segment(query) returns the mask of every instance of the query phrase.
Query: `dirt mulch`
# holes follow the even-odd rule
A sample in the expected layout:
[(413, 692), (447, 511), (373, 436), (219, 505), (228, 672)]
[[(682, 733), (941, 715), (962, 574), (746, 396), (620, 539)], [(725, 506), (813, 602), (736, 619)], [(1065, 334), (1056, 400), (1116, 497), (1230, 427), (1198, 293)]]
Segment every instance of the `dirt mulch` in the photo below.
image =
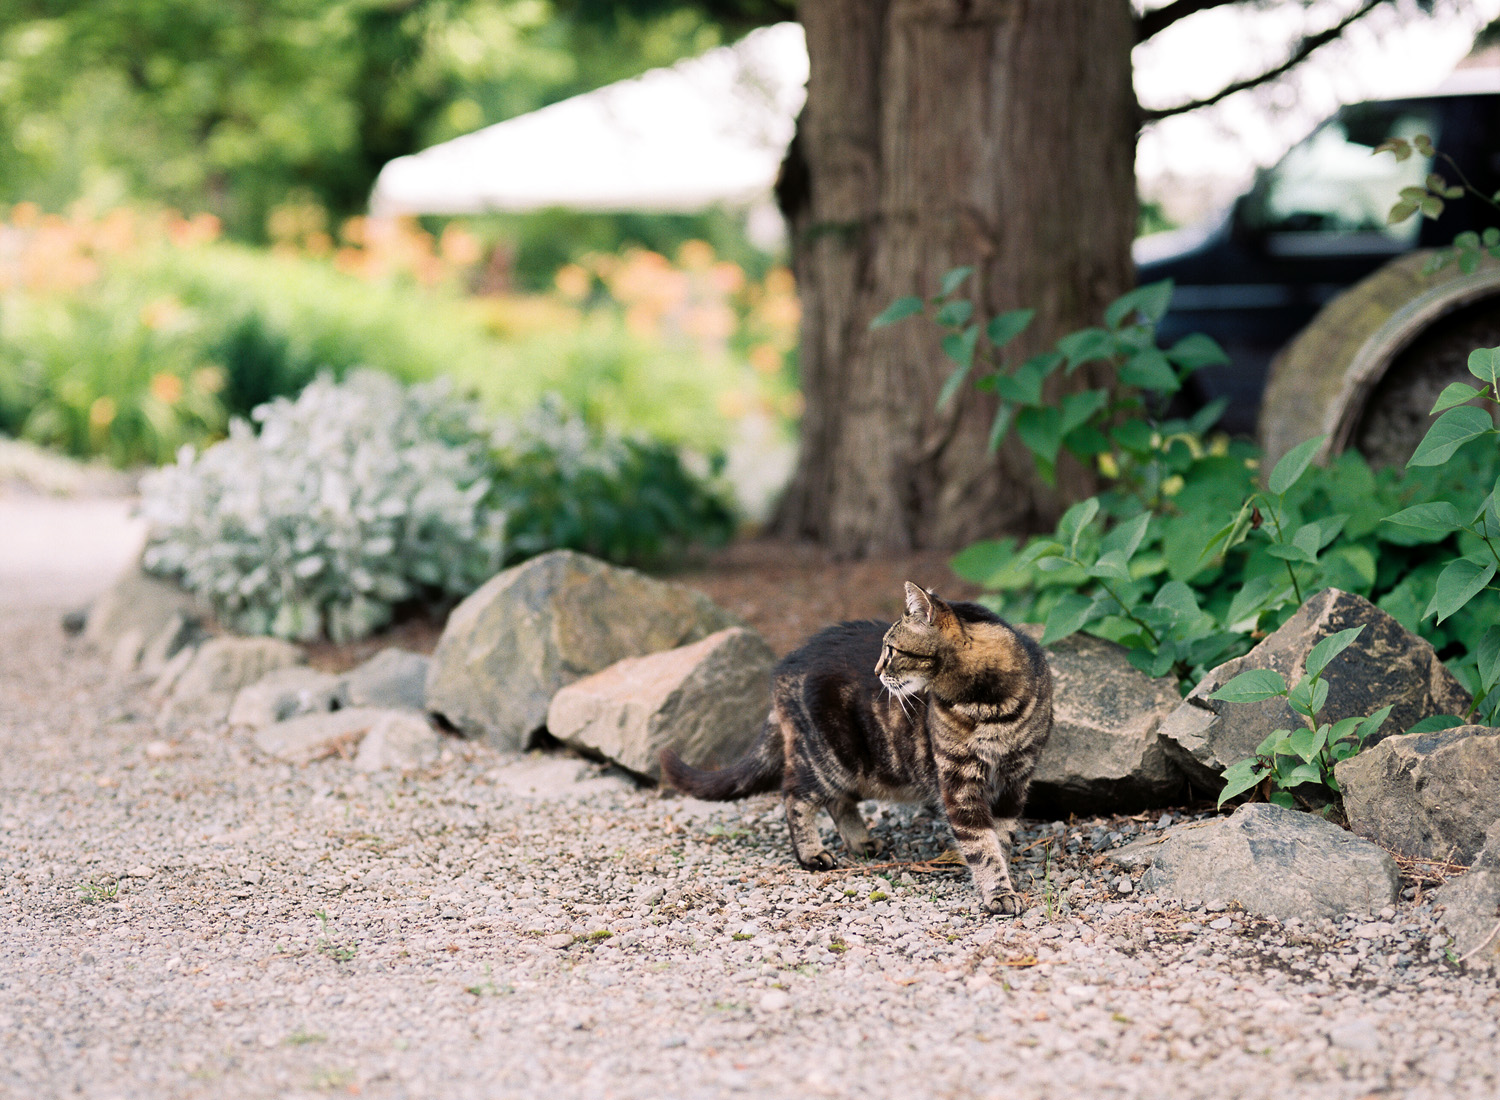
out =
[(948, 567), (950, 551), (924, 551), (896, 557), (841, 561), (819, 547), (773, 540), (752, 540), (736, 543), (715, 554), (703, 566), (675, 573), (669, 579), (695, 587), (757, 629), (778, 655), (786, 654), (822, 627), (844, 620), (872, 618), (889, 621), (899, 617), (904, 607), (903, 582), (910, 580), (949, 599), (972, 599), (980, 590), (954, 576)]
[[(760, 631), (778, 656), (788, 653), (818, 629), (839, 621), (870, 618), (891, 621), (902, 614), (904, 581), (911, 580), (949, 599), (972, 599), (980, 590), (954, 576), (948, 568), (949, 551), (925, 551), (894, 557), (842, 562), (818, 546), (765, 539), (740, 541), (708, 556), (705, 561), (659, 576), (698, 589)], [(391, 645), (430, 654), (443, 628), (443, 617), (408, 618), (381, 635), (346, 645), (320, 643), (308, 647), (309, 661), (315, 667), (330, 672), (346, 671)]]

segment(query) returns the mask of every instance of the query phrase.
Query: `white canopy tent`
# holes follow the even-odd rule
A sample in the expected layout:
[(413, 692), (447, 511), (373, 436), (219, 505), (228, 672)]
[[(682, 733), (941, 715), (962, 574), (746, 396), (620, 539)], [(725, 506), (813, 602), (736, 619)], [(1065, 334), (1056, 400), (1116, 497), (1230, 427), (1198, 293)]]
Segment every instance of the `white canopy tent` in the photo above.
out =
[(805, 96), (808, 63), (800, 25), (785, 23), (756, 30), (737, 43), (537, 110), (388, 163), (379, 174), (370, 201), (372, 215), (520, 212), (555, 207), (600, 211), (643, 210), (689, 213), (718, 204), (749, 206), (767, 200)]

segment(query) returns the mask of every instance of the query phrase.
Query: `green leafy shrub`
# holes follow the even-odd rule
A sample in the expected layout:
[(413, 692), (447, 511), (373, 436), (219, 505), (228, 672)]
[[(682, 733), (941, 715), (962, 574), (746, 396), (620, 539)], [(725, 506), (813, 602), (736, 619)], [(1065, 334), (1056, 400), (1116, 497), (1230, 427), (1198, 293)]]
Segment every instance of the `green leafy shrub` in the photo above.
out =
[(224, 373), (201, 354), (168, 307), (129, 293), (90, 294), (73, 300), (8, 301), (0, 305), (0, 431), (80, 457), (103, 456), (117, 465), (165, 462), (184, 444), (195, 444), (222, 435), (228, 416), (223, 403)]
[(142, 482), (142, 510), (152, 530), (144, 564), (206, 598), (224, 621), (243, 632), (309, 640), (324, 633), (338, 641), (357, 638), (384, 626), (401, 603), (463, 596), (492, 574), (504, 558), (503, 513), (485, 503), (489, 490), (488, 432), (472, 403), (456, 401), (442, 383), (404, 389), (392, 379), (373, 372), (357, 372), (341, 385), (328, 378), (313, 381), (295, 401), (281, 398), (255, 410), (258, 434), (243, 419), (233, 422), (229, 438), (196, 455), (186, 449), (177, 462), (147, 476)]
[(559, 401), (548, 399), (528, 416), (500, 427), (495, 436), (493, 500), (507, 517), (509, 555), (513, 560), (555, 548), (575, 549), (617, 562), (648, 564), (676, 558), (693, 542), (720, 544), (734, 534), (735, 516), (722, 495), (711, 490), (704, 478), (689, 473), (675, 449), (663, 443), (624, 437), (593, 428), (580, 416), (568, 413)]
[[(1069, 508), (1051, 535), (980, 542), (956, 556), (953, 569), (987, 590), (986, 602), (1011, 618), (1043, 622), (1045, 643), (1081, 630), (1124, 644), (1133, 664), (1153, 675), (1175, 675), (1184, 691), (1285, 621), (1308, 595), (1332, 585), (1364, 596), (1428, 639), (1477, 698), (1469, 717), (1500, 718), (1500, 629), (1477, 595), (1496, 586), (1500, 456), (1491, 413), (1471, 403), (1480, 399), (1500, 404), (1500, 350), (1475, 352), (1469, 367), (1484, 386), (1450, 385), (1432, 411), (1441, 414), (1405, 470), (1372, 470), (1359, 454), (1345, 453), (1321, 468), (1310, 464), (1322, 440), (1308, 441), (1283, 457), (1260, 486), (1260, 452), (1251, 444), (1211, 434), (1215, 407), (1185, 419), (1166, 416), (1164, 401), (1192, 371), (1223, 356), (1207, 337), (1188, 337), (1167, 350), (1156, 346), (1155, 327), (1171, 301), (1169, 283), (1138, 288), (1106, 308), (1104, 326), (1066, 335), (1048, 352), (1015, 365), (1003, 359), (1003, 346), (1030, 322), (1030, 311), (1010, 311), (983, 323), (957, 291), (972, 272), (961, 268), (947, 274), (936, 296), (896, 301), (872, 323), (880, 326), (924, 313), (946, 330), (942, 350), (954, 365), (939, 402), (953, 401), (968, 381), (1000, 398), (990, 441), (997, 446), (1013, 430), (1049, 479), (1063, 450), (1094, 465), (1105, 485), (1100, 493)], [(1096, 361), (1113, 382), (1055, 400), (1047, 394), (1049, 378)], [(1261, 763), (1268, 768), (1278, 755), (1268, 747)]]
[(673, 448), (607, 434), (550, 402), (520, 422), (493, 425), (473, 400), (456, 398), (446, 379), (407, 388), (378, 371), (354, 371), (341, 383), (325, 375), (294, 399), (278, 398), (254, 411), (253, 422), (234, 421), (227, 439), (196, 455), (186, 448), (177, 462), (142, 480), (142, 509), (152, 529), (145, 565), (205, 597), (224, 621), (242, 631), (306, 640), (323, 634), (340, 641), (364, 636), (384, 626), (404, 604), (441, 605), (469, 594), (505, 564), (559, 546), (579, 549), (619, 562), (661, 561), (700, 541), (721, 541), (733, 533), (733, 513), (704, 478), (690, 474)]

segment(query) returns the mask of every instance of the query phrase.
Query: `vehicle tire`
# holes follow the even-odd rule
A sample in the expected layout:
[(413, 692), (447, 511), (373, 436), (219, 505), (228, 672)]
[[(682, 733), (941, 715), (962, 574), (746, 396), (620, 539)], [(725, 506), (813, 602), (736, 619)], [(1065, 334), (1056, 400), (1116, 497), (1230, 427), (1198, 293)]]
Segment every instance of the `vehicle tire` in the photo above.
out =
[(1407, 348), (1395, 356), (1385, 374), (1374, 387), (1354, 427), (1350, 443), (1373, 465), (1404, 466), (1432, 422), (1431, 410), (1440, 393), (1453, 382), (1477, 383), (1466, 367), (1469, 355), (1474, 349), (1500, 346), (1500, 296), (1475, 302), (1437, 321), (1420, 333)]
[(1403, 465), (1425, 433), (1434, 399), (1448, 383), (1471, 378), (1466, 368), (1469, 351), (1500, 344), (1500, 266), (1491, 265), (1465, 276), (1452, 265), (1431, 276), (1422, 274), (1431, 254), (1418, 251), (1396, 259), (1333, 299), (1273, 362), (1257, 428), (1267, 470), (1294, 445), (1323, 434), (1327, 436), (1320, 458), (1354, 446), (1376, 465)]

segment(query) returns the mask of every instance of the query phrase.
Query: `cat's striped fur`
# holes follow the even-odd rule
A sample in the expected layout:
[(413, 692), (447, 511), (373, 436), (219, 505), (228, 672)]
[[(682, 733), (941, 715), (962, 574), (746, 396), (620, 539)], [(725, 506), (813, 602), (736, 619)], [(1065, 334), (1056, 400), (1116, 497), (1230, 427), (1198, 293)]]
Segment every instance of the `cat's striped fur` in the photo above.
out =
[(1052, 685), (1046, 659), (1036, 643), (978, 604), (947, 602), (909, 582), (906, 586), (907, 614), (896, 623), (850, 622), (825, 629), (779, 663), (773, 674), (772, 708), (755, 745), (743, 759), (719, 772), (693, 769), (669, 751), (662, 752), (663, 776), (678, 788), (703, 799), (728, 800), (779, 788), (783, 795), (794, 853), (804, 867), (823, 870), (836, 865), (818, 834), (816, 811), (827, 809), (848, 849), (857, 856), (871, 855), (876, 848), (857, 808), (864, 798), (929, 802), (942, 807), (986, 910), (1016, 914), (1020, 905), (1008, 869), (1007, 854), (1035, 765), (1052, 727)]

